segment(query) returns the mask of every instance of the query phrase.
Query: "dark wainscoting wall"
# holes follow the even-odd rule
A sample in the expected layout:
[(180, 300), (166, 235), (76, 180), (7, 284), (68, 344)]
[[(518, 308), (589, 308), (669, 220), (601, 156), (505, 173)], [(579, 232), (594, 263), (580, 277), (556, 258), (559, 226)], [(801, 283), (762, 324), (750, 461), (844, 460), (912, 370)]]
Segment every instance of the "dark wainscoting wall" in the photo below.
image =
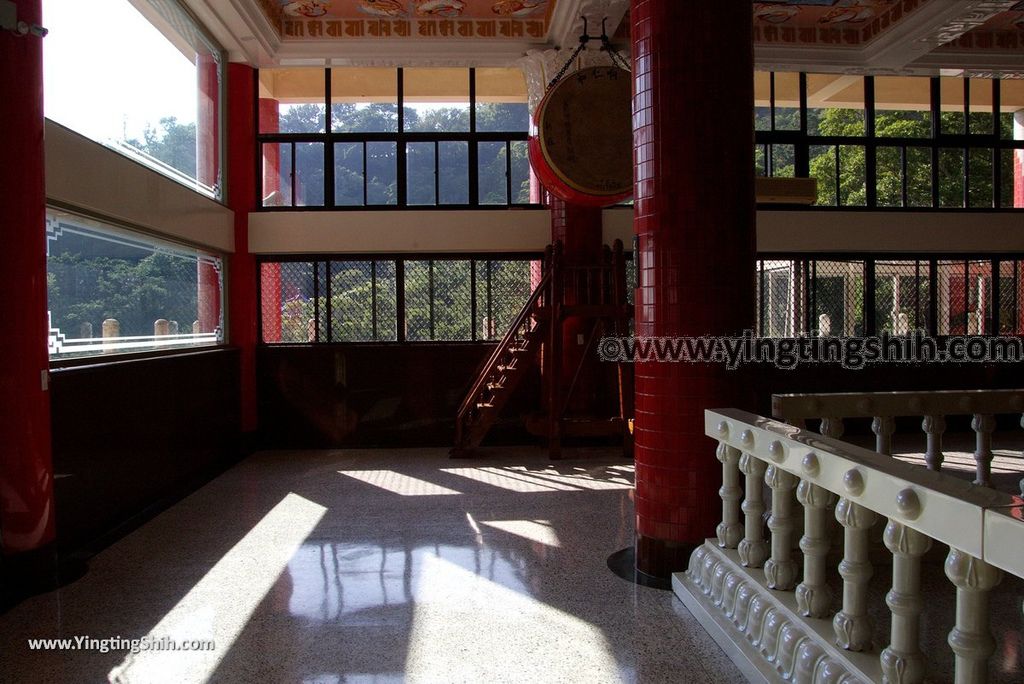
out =
[[(257, 352), (260, 439), (264, 446), (294, 448), (351, 446), (440, 447), (452, 445), (456, 412), (478, 371), (491, 353), (495, 345), (478, 343), (424, 344), (391, 345), (325, 345), (260, 347)], [(540, 376), (536, 366), (519, 386), (488, 438), (487, 444), (530, 443), (538, 440), (526, 433), (524, 415), (536, 411), (540, 401)]]
[(92, 364), (52, 369), (50, 386), (53, 423), (53, 449), (58, 545), (65, 550), (81, 550), (99, 547), (137, 520), (177, 500), (237, 461), (241, 454), (239, 434), (239, 351), (228, 348), (112, 362), (98, 359)]

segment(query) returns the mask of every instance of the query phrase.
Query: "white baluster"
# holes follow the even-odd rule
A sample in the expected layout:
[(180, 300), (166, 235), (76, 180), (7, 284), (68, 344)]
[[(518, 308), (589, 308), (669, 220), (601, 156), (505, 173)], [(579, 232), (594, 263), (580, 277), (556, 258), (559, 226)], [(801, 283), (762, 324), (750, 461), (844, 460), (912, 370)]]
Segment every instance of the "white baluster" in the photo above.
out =
[(945, 566), (945, 573), (957, 589), (956, 623), (948, 638), (948, 642), (955, 655), (955, 684), (982, 684), (987, 680), (988, 659), (994, 651), (995, 644), (989, 625), (989, 593), (1002, 579), (1002, 571), (960, 550), (951, 547)]
[(873, 572), (869, 557), (868, 533), (876, 518), (875, 513), (845, 498), (841, 498), (836, 508), (835, 518), (844, 526), (844, 557), (839, 566), (839, 572), (843, 580), (843, 591), (842, 610), (834, 616), (833, 625), (837, 644), (846, 650), (861, 651), (870, 647), (872, 627), (867, 611), (867, 584)]
[(745, 528), (744, 539), (738, 544), (738, 551), (742, 564), (747, 567), (761, 567), (768, 556), (768, 546), (764, 536), (762, 516), (765, 510), (762, 488), (766, 464), (745, 451), (740, 458), (739, 469), (745, 474), (745, 496), (741, 509), (745, 516)]
[(876, 451), (886, 455), (892, 455), (892, 437), (895, 430), (895, 422), (893, 416), (881, 416), (873, 418), (871, 427), (872, 431), (876, 436)]
[(743, 493), (739, 483), (739, 472), (738, 465), (740, 458), (740, 450), (721, 441), (716, 452), (718, 459), (722, 464), (722, 474), (723, 484), (719, 491), (722, 502), (722, 520), (716, 530), (719, 546), (725, 548), (736, 548), (743, 536), (743, 526), (740, 520), (740, 512), (739, 503)]
[(805, 532), (800, 541), (800, 549), (804, 555), (804, 565), (803, 580), (796, 588), (796, 600), (800, 614), (807, 617), (824, 618), (831, 613), (832, 593), (826, 582), (827, 565), (826, 559), (830, 546), (827, 528), (827, 506), (831, 504), (834, 498), (832, 494), (823, 488), (806, 481), (801, 481), (797, 489), (797, 499), (804, 507)]
[(942, 450), (942, 438), (946, 428), (946, 423), (944, 415), (929, 415), (923, 417), (922, 428), (926, 435), (926, 447), (925, 458), (928, 468), (935, 471), (940, 471), (944, 456)]
[[(821, 422), (820, 433), (825, 436), (838, 439), (844, 434), (844, 428), (843, 419), (840, 417), (823, 417)], [(1022, 424), (1024, 424), (1024, 418), (1022, 418)]]
[(772, 589), (787, 591), (794, 587), (798, 569), (797, 563), (791, 556), (794, 528), (792, 514), (793, 495), (792, 490), (797, 486), (797, 477), (773, 465), (768, 467), (765, 476), (765, 483), (772, 489), (771, 515), (768, 521), (768, 527), (771, 532), (771, 557), (763, 566), (768, 585)]
[(893, 555), (892, 588), (886, 595), (886, 602), (892, 614), (890, 645), (883, 650), (880, 658), (884, 682), (888, 684), (918, 684), (924, 680), (925, 668), (919, 642), (920, 616), (923, 604), (921, 595), (920, 566), (921, 556), (929, 550), (932, 542), (930, 537), (890, 519), (885, 529), (884, 536), (885, 545)]
[(976, 448), (974, 456), (976, 463), (976, 478), (973, 484), (991, 486), (991, 463), (993, 456), (991, 445), (991, 435), (995, 428), (995, 420), (993, 415), (987, 414), (974, 414), (971, 425), (976, 434)]

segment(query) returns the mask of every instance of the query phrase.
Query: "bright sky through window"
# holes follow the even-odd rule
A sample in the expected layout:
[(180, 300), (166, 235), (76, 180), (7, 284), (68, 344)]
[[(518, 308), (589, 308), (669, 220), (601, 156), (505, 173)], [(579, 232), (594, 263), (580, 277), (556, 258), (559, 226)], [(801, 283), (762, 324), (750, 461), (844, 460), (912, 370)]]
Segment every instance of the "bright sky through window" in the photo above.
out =
[(140, 140), (146, 127), (157, 128), (162, 117), (174, 117), (182, 124), (195, 122), (197, 109), (196, 72), (194, 63), (172, 44), (126, 0), (43, 0), (44, 24), (50, 31), (44, 42), (45, 116), (91, 138), (103, 142), (135, 138)]

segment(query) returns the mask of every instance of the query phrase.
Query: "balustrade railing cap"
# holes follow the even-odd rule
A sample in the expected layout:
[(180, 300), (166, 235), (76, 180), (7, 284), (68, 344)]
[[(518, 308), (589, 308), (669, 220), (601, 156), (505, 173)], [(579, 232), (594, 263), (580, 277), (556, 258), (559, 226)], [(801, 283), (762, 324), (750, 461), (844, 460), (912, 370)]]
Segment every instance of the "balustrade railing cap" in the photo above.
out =
[(772, 412), (774, 417), (788, 421), (828, 417), (849, 418), (939, 415), (1016, 413), (1024, 410), (1024, 389), (1002, 389), (998, 390), (960, 390), (876, 392), (866, 393), (800, 393), (772, 395)]

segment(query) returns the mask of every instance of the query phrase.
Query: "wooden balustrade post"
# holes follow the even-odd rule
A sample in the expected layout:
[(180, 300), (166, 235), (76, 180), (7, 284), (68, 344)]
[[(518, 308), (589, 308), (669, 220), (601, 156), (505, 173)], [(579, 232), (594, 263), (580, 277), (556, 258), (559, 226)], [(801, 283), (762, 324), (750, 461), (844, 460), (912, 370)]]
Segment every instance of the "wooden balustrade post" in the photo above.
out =
[(1002, 571), (958, 549), (951, 547), (945, 565), (945, 573), (957, 589), (956, 622), (948, 637), (948, 642), (955, 655), (954, 684), (984, 684), (988, 677), (988, 660), (996, 647), (989, 624), (989, 593), (1001, 581)]
[(993, 415), (987, 414), (974, 414), (971, 425), (976, 434), (976, 447), (974, 455), (976, 463), (976, 477), (973, 484), (991, 486), (991, 464), (993, 457), (991, 445), (991, 435), (995, 428), (995, 420)]
[(846, 650), (861, 651), (870, 648), (872, 628), (871, 620), (867, 613), (867, 584), (873, 573), (873, 569), (869, 559), (869, 546), (868, 533), (876, 518), (876, 514), (868, 509), (845, 498), (841, 498), (836, 508), (835, 517), (844, 528), (844, 557), (839, 566), (839, 573), (843, 580), (842, 608), (832, 620), (837, 644)]
[(925, 460), (929, 469), (940, 472), (944, 457), (942, 450), (942, 438), (946, 428), (946, 423), (944, 415), (929, 415), (923, 417), (922, 428), (926, 435), (926, 445)]
[(721, 441), (716, 451), (716, 455), (722, 464), (723, 484), (719, 491), (722, 502), (722, 519), (716, 529), (719, 546), (723, 548), (736, 548), (743, 537), (743, 525), (740, 521), (740, 508), (739, 503), (744, 491), (739, 485), (739, 470), (740, 450)]
[(890, 643), (883, 651), (880, 657), (884, 684), (918, 684), (924, 680), (925, 672), (924, 660), (920, 647), (920, 616), (923, 605), (920, 574), (921, 558), (931, 547), (932, 541), (928, 536), (890, 519), (886, 527), (883, 538), (886, 546), (893, 555), (892, 588), (886, 595), (886, 603), (892, 613)]
[(741, 509), (745, 516), (745, 528), (744, 537), (737, 547), (742, 564), (747, 567), (762, 567), (768, 556), (768, 544), (764, 538), (763, 521), (762, 516), (765, 510), (763, 498), (763, 478), (766, 468), (766, 464), (747, 452), (743, 452), (739, 464), (739, 469), (745, 476), (745, 496)]
[(797, 489), (797, 498), (804, 508), (804, 535), (800, 538), (799, 546), (804, 556), (803, 580), (796, 588), (796, 600), (800, 614), (807, 617), (824, 618), (831, 613), (832, 593), (826, 582), (827, 564), (827, 557), (830, 547), (828, 528), (827, 508), (834, 500), (835, 496), (823, 488), (806, 481), (801, 481)]

